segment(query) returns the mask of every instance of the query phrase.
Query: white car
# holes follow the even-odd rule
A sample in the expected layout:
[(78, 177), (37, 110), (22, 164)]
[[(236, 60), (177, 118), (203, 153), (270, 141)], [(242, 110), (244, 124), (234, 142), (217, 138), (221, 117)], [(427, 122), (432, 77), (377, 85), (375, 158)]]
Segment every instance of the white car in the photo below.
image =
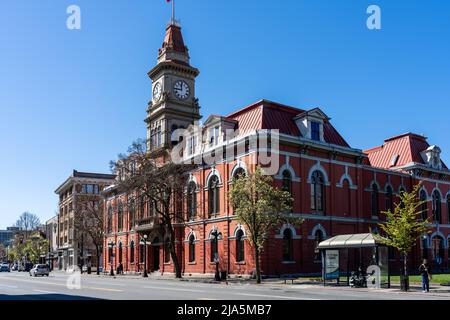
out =
[(38, 275), (41, 276), (46, 276), (48, 277), (50, 272), (48, 266), (43, 264), (36, 264), (30, 271), (30, 276), (32, 276), (37, 277)]

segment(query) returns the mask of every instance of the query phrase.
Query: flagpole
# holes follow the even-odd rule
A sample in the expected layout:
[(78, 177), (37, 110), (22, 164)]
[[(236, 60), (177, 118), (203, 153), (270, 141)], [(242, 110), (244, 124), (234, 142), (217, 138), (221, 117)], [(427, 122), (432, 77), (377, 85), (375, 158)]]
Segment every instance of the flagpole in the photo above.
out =
[(175, 0), (172, 0), (172, 21), (174, 25), (175, 23)]

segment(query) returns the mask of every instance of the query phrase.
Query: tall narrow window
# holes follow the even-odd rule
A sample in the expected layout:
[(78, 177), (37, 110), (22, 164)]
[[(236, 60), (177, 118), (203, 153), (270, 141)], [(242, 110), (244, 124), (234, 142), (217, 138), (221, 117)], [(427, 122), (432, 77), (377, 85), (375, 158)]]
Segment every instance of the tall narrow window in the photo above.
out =
[(420, 195), (420, 201), (422, 202), (421, 209), (421, 216), (423, 221), (427, 220), (428, 218), (428, 208), (427, 195), (425, 191), (426, 190), (421, 190)]
[(293, 261), (293, 235), (291, 229), (285, 229), (285, 230), (283, 234), (283, 261), (285, 262), (289, 262)]
[(193, 235), (192, 234), (189, 238), (189, 261), (190, 263), (194, 263), (196, 259), (195, 248), (195, 236)]
[(123, 206), (122, 202), (119, 202), (118, 207), (118, 231), (122, 231), (123, 229)]
[(236, 262), (244, 262), (245, 260), (245, 245), (244, 234), (242, 230), (238, 230), (236, 234)]
[(385, 210), (388, 211), (393, 211), (393, 190), (391, 186), (387, 186), (386, 191), (386, 195)]
[(118, 252), (118, 257), (119, 263), (122, 263), (123, 261), (123, 247), (122, 242), (119, 243)]
[(218, 214), (220, 210), (220, 193), (219, 178), (215, 175), (210, 179), (208, 195), (209, 205), (209, 214), (212, 215)]
[(111, 233), (113, 229), (112, 223), (113, 219), (113, 209), (111, 205), (109, 205), (108, 210), (108, 233)]
[(343, 182), (343, 200), (342, 198), (343, 204), (343, 211), (344, 215), (350, 215), (351, 211), (351, 194), (350, 183), (348, 179), (345, 179)]
[(287, 170), (286, 169), (283, 173), (283, 191), (290, 192), (288, 193), (292, 194), (292, 177), (291, 173)]
[(135, 227), (136, 223), (136, 208), (134, 199), (133, 199), (129, 201), (128, 209), (129, 213), (129, 229), (131, 230)]
[(428, 238), (423, 238), (422, 241), (422, 257), (423, 259), (427, 259), (429, 258), (428, 251)]
[(188, 188), (187, 197), (187, 201), (189, 220), (195, 220), (197, 208), (197, 196), (196, 191), (197, 187), (195, 183), (196, 182), (190, 182)]
[(377, 184), (374, 183), (372, 186), (371, 204), (372, 210), (371, 208), (372, 213), (372, 217), (373, 215), (375, 217), (379, 215), (379, 200), (378, 202), (379, 196), (379, 190)]
[(315, 244), (314, 261), (316, 262), (321, 261), (321, 257), (320, 252), (318, 249), (319, 244), (322, 242), (323, 242), (324, 238), (323, 232), (321, 230), (317, 230), (315, 234)]
[(144, 258), (145, 258), (144, 256), (145, 252), (144, 254), (145, 246), (142, 244), (140, 244), (139, 247), (139, 262), (140, 264), (144, 264)]
[(134, 263), (135, 261), (135, 245), (134, 241), (131, 241), (130, 246), (130, 263)]
[(311, 122), (311, 139), (315, 141), (320, 141), (320, 124), (317, 122), (313, 122), (315, 121)]
[(238, 168), (235, 172), (233, 176), (233, 179), (238, 179), (242, 178), (246, 176), (246, 173), (244, 169), (242, 168)]
[(215, 262), (215, 259), (218, 258), (218, 240), (216, 236), (212, 235), (211, 237), (210, 246), (210, 260), (211, 262)]
[[(448, 218), (447, 223), (449, 223), (450, 225), (450, 193), (447, 197), (447, 214), (448, 212), (447, 220)], [(450, 260), (450, 255), (449, 258)], [(450, 246), (449, 247), (450, 249)]]
[(311, 187), (311, 209), (314, 211), (322, 213), (325, 211), (324, 194), (324, 178), (323, 174), (319, 171), (315, 171), (312, 176)]
[(146, 196), (142, 195), (139, 200), (139, 220), (140, 220), (144, 219), (145, 215), (145, 197)]
[(433, 198), (433, 216), (434, 222), (441, 224), (442, 223), (441, 206), (441, 198), (440, 194), (436, 189), (433, 193), (432, 200)]

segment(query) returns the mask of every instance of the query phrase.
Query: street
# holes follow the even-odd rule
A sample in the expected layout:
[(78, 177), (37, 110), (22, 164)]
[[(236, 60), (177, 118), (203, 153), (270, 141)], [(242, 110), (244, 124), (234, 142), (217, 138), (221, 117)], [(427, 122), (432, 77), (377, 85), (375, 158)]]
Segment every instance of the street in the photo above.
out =
[(214, 284), (186, 281), (135, 278), (131, 277), (115, 278), (91, 276), (84, 275), (80, 277), (76, 276), (67, 284), (70, 275), (62, 273), (52, 273), (50, 277), (38, 278), (31, 277), (26, 273), (10, 272), (12, 273), (0, 273), (0, 300), (88, 300), (92, 299), (113, 300), (450, 300), (450, 292), (423, 294), (421, 292), (401, 293), (396, 290), (376, 290), (326, 287), (302, 284), (288, 285), (276, 283), (268, 283), (258, 286), (254, 284)]

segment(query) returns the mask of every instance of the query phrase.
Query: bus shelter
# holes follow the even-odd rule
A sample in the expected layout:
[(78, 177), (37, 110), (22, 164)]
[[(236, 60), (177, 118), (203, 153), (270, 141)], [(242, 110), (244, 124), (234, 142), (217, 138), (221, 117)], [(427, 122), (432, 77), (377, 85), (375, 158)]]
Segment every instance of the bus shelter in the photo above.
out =
[(336, 282), (339, 285), (350, 285), (350, 277), (353, 272), (368, 275), (367, 270), (373, 275), (375, 270), (380, 287), (390, 288), (389, 254), (388, 247), (384, 245), (372, 234), (363, 234), (341, 235), (329, 239), (322, 242), (318, 245), (318, 249), (321, 253), (322, 261), (322, 274), (324, 285)]

